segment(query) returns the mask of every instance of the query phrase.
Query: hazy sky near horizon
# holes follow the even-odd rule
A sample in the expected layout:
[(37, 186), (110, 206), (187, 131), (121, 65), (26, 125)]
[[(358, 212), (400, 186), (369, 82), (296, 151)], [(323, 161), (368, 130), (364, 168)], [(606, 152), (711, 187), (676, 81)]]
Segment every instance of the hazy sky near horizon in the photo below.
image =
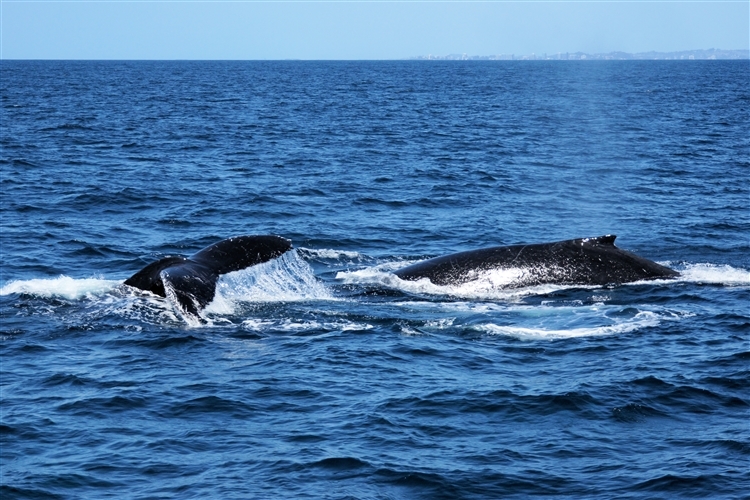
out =
[(520, 55), (583, 51), (588, 53), (670, 51), (717, 48), (726, 49), (747, 49), (750, 45), (750, 2), (746, 0), (668, 1), (622, 0), (618, 1), (430, 0), (402, 1), (380, 0), (327, 1), (303, 0), (0, 0), (0, 57), (7, 59), (399, 59), (424, 55), (468, 54), (473, 55), (512, 54)]

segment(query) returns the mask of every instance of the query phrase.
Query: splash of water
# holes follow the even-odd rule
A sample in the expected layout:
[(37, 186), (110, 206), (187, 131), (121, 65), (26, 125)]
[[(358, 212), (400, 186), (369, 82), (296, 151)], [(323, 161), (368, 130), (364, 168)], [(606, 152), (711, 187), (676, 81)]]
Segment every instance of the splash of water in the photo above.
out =
[(290, 302), (316, 300), (332, 300), (333, 296), (323, 283), (316, 278), (312, 268), (299, 255), (295, 249), (278, 258), (243, 270), (223, 275), (217, 283), (215, 299), (205, 308), (206, 313), (219, 314), (232, 314), (236, 309), (237, 304), (243, 302)]

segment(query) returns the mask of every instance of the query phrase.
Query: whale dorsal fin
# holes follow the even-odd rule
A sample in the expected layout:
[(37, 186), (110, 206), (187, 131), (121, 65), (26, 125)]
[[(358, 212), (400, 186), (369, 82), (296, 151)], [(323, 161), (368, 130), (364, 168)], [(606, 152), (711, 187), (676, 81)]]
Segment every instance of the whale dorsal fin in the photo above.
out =
[(617, 236), (615, 235), (605, 235), (598, 237), (594, 238), (590, 238), (589, 241), (593, 241), (600, 245), (609, 246), (614, 247), (615, 240)]

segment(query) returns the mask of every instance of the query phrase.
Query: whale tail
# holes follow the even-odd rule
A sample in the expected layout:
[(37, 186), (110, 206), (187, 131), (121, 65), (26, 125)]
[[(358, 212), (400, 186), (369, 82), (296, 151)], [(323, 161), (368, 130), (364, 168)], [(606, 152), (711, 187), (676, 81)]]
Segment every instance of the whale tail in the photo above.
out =
[(187, 258), (178, 256), (168, 257), (150, 264), (126, 280), (124, 284), (164, 297), (168, 297), (186, 313), (197, 316), (200, 311), (214, 299), (216, 285), (219, 276), (269, 261), (292, 249), (291, 241), (281, 237), (270, 235), (240, 236), (223, 240), (203, 249)]

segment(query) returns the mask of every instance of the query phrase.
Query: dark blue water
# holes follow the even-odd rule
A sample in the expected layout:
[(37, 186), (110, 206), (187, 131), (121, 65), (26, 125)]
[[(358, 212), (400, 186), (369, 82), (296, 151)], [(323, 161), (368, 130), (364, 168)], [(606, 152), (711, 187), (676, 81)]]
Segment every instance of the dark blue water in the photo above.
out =
[[(2, 498), (530, 498), (748, 498), (750, 473), (750, 65), (747, 61), (653, 62), (0, 62), (2, 222), (0, 300)], [(546, 286), (507, 291), (491, 280), (451, 288), (398, 280), (390, 271), (422, 258), (491, 245), (543, 242), (616, 233), (619, 246), (680, 270), (681, 279), (605, 287)], [(279, 259), (223, 278), (202, 326), (189, 323), (164, 299), (123, 286), (122, 281), (149, 262), (168, 254), (187, 255), (230, 235), (271, 233), (291, 238), (296, 250)]]

